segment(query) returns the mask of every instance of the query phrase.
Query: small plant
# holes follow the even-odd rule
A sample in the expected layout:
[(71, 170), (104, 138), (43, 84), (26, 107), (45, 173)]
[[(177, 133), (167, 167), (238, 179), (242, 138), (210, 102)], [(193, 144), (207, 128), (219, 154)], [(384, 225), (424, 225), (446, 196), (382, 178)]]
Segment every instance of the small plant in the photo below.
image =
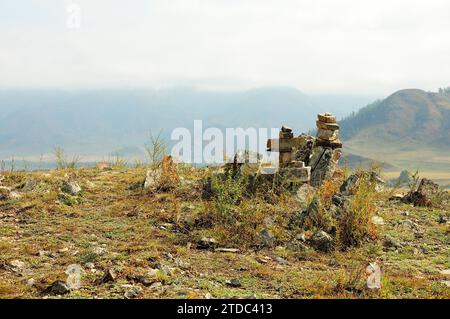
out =
[(248, 184), (248, 179), (246, 175), (241, 175), (234, 177), (230, 174), (226, 174), (223, 178), (216, 176), (211, 177), (211, 190), (215, 204), (216, 209), (218, 214), (225, 220), (229, 218), (233, 210), (240, 202), (245, 194)]
[(417, 190), (420, 180), (419, 172), (417, 171), (413, 174), (411, 174), (411, 179), (408, 184), (408, 186), (411, 192), (415, 192), (413, 191)]
[(15, 160), (14, 156), (12, 156), (10, 166), (10, 172), (14, 172), (15, 168)]
[(145, 144), (144, 147), (148, 155), (149, 159), (151, 165), (154, 165), (158, 163), (163, 159), (166, 154), (166, 146), (163, 140), (162, 139), (162, 129), (155, 137), (150, 131), (150, 142), (149, 144)]
[(65, 193), (60, 193), (58, 196), (59, 201), (63, 204), (69, 206), (74, 206), (78, 204), (78, 199), (75, 197)]
[(59, 169), (72, 169), (76, 168), (80, 160), (80, 158), (78, 155), (74, 155), (71, 160), (68, 160), (68, 159), (64, 151), (61, 147), (58, 146), (54, 148), (54, 153), (56, 161), (57, 167)]
[(118, 154), (116, 154), (112, 156), (112, 158), (108, 161), (108, 165), (111, 167), (116, 168), (123, 168), (127, 167), (128, 163), (127, 162), (123, 157)]
[(372, 218), (375, 212), (376, 207), (375, 204), (376, 195), (375, 188), (375, 183), (366, 176), (363, 176), (358, 188), (349, 205), (342, 210), (338, 225), (337, 239), (343, 249), (353, 246), (359, 246), (367, 237), (376, 238), (376, 229), (372, 222)]

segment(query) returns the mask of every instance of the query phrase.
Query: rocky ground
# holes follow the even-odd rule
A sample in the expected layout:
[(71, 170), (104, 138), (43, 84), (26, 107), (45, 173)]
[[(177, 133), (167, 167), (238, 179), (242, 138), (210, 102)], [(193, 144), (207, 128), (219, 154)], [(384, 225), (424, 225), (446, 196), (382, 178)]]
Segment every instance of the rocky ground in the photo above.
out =
[[(231, 209), (235, 220), (229, 223), (228, 215), (219, 219), (209, 218), (209, 213), (217, 217), (222, 208), (212, 200), (204, 198), (201, 185), (210, 172), (206, 169), (178, 168), (178, 186), (174, 189), (154, 192), (142, 187), (146, 173), (146, 168), (105, 167), (28, 172), (5, 172), (0, 174), (0, 298), (288, 298), (450, 298), (450, 234), (448, 200), (435, 207), (417, 207), (391, 199), (393, 190), (382, 190), (376, 197), (376, 215), (371, 218), (377, 232), (362, 244), (345, 250), (332, 248), (328, 253), (315, 248), (309, 234), (289, 225), (289, 219), (309, 205), (310, 194), (294, 194), (270, 199), (252, 198), (243, 200)], [(367, 289), (367, 277), (380, 266), (381, 270), (381, 288)]]

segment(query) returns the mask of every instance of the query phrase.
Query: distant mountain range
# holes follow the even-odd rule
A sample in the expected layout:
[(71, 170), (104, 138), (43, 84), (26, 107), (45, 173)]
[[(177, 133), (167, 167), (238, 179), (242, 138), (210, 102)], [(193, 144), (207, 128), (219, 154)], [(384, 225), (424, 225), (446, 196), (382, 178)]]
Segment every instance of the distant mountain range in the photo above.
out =
[(142, 154), (143, 144), (149, 141), (150, 130), (154, 135), (162, 130), (164, 139), (169, 140), (171, 131), (177, 127), (192, 128), (194, 119), (203, 120), (204, 127), (217, 127), (222, 129), (228, 127), (256, 127), (277, 128), (284, 124), (292, 126), (298, 133), (305, 132), (314, 127), (317, 112), (331, 111), (341, 118), (369, 102), (374, 97), (356, 96), (322, 95), (308, 96), (295, 89), (287, 87), (266, 87), (240, 92), (221, 92), (201, 91), (189, 88), (178, 88), (159, 90), (101, 90), (79, 91), (0, 91), (0, 158), (10, 158), (13, 154), (16, 158), (27, 157), (39, 158), (41, 154), (50, 154), (55, 146), (62, 146), (68, 153), (81, 154), (84, 159), (97, 158), (113, 153), (129, 156)]
[(194, 120), (203, 120), (203, 127), (277, 128), (283, 125), (291, 126), (296, 134), (313, 130), (317, 113), (326, 111), (334, 113), (341, 121), (341, 137), (344, 142), (344, 152), (354, 155), (351, 162), (367, 162), (371, 159), (391, 164), (398, 168), (450, 171), (450, 94), (449, 90), (436, 93), (415, 89), (401, 90), (384, 99), (368, 104), (375, 98), (366, 96), (306, 95), (296, 89), (287, 87), (266, 87), (240, 92), (221, 92), (201, 91), (190, 88), (178, 88), (159, 90), (101, 90), (79, 91), (0, 91), (0, 159), (16, 158), (39, 159), (41, 154), (51, 154), (54, 147), (59, 146), (65, 149), (67, 153), (80, 155), (84, 161), (96, 161), (114, 154), (132, 158), (144, 156), (143, 145), (149, 141), (150, 132), (156, 134), (162, 130), (164, 139), (170, 144), (170, 134), (174, 128), (181, 127), (192, 129)]

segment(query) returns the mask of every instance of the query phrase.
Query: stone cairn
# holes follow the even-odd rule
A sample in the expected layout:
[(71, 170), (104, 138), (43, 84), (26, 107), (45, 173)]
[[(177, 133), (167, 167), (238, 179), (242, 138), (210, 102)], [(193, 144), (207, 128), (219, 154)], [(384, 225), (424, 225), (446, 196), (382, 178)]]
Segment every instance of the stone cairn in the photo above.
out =
[(341, 155), (342, 144), (339, 138), (339, 126), (336, 122), (336, 117), (329, 113), (318, 114), (318, 120), (316, 121), (317, 131), (317, 136), (314, 143), (311, 156), (309, 163), (312, 172), (311, 177), (311, 186), (320, 186), (324, 180), (332, 178), (337, 168), (337, 165)]
[(305, 134), (295, 137), (294, 136), (291, 128), (283, 126), (280, 131), (278, 139), (269, 139), (267, 143), (267, 150), (273, 152), (279, 152), (279, 165), (278, 172), (283, 175), (300, 183), (310, 182), (312, 186), (320, 186), (324, 180), (332, 178), (337, 166), (338, 161), (341, 155), (342, 144), (339, 139), (339, 126), (336, 122), (336, 118), (329, 112), (324, 114), (318, 114), (317, 127), (317, 136), (315, 137)]
[(311, 172), (311, 168), (305, 164), (305, 161), (300, 160), (297, 155), (298, 151), (305, 145), (307, 141), (304, 135), (295, 138), (291, 128), (283, 126), (280, 131), (279, 135), (279, 139), (269, 139), (267, 145), (267, 150), (272, 152), (279, 151), (279, 162), (278, 173), (284, 176), (296, 184), (308, 182), (310, 180)]

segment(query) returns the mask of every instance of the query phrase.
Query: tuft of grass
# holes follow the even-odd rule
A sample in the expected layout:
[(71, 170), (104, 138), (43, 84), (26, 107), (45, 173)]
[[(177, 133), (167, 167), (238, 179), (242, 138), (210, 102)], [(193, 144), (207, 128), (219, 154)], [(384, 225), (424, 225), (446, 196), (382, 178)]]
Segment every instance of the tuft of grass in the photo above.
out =
[(354, 246), (358, 246), (367, 238), (376, 239), (376, 228), (372, 221), (372, 217), (374, 216), (376, 209), (376, 204), (375, 202), (377, 194), (375, 190), (375, 183), (371, 181), (365, 174), (357, 189), (348, 206), (342, 210), (337, 226), (337, 239), (343, 249)]
[(77, 155), (74, 155), (70, 161), (65, 153), (65, 151), (60, 147), (58, 146), (54, 148), (54, 153), (57, 166), (58, 169), (75, 169), (79, 163), (81, 158)]
[(211, 191), (215, 205), (215, 212), (217, 216), (220, 221), (226, 221), (233, 217), (232, 215), (235, 210), (237, 205), (241, 202), (245, 194), (247, 188), (248, 182), (248, 177), (244, 175), (240, 175), (233, 178), (232, 174), (227, 174), (222, 178), (216, 175), (211, 177)]

